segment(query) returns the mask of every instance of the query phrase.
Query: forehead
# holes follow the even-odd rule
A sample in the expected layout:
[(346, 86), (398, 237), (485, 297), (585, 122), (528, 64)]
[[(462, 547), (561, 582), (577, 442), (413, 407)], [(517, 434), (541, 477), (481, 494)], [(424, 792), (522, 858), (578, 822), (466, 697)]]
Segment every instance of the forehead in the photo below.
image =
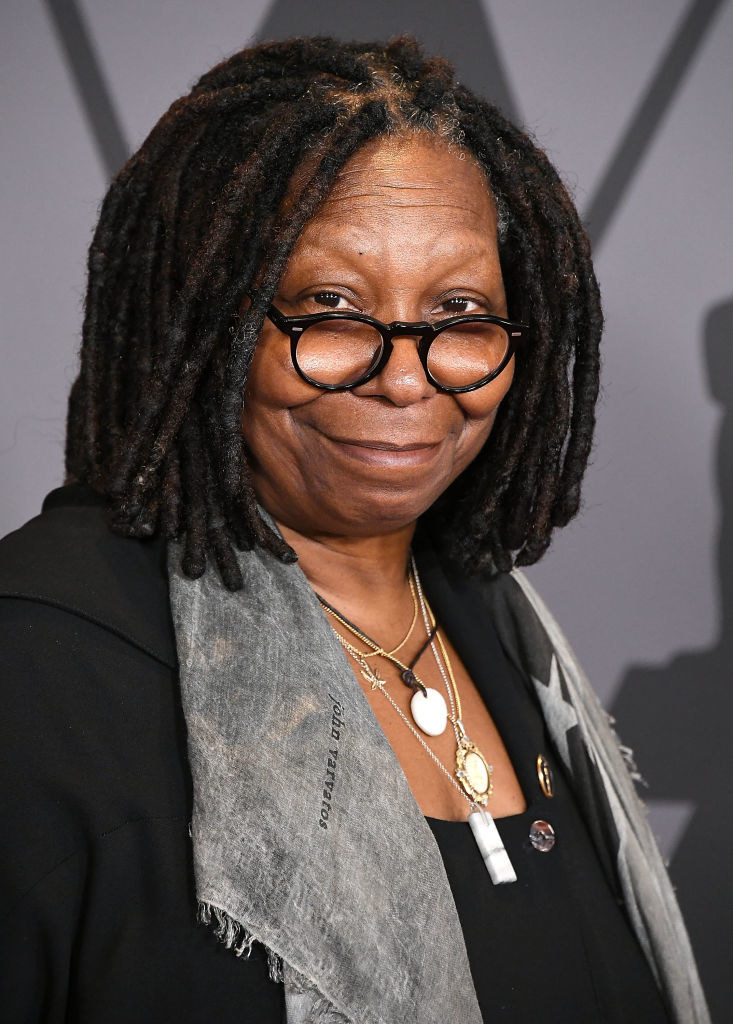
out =
[(444, 254), (448, 257), (488, 257), (493, 261), (496, 256), (496, 210), (486, 174), (471, 154), (432, 135), (413, 135), (375, 140), (362, 147), (343, 167), (324, 202), (305, 227), (295, 247), (290, 266), (297, 265), (307, 254), (320, 260), (326, 253), (349, 252), (379, 261), (407, 262), (414, 267)]
[(314, 220), (342, 216), (345, 206), (352, 210), (379, 210), (386, 207), (407, 210), (454, 211), (456, 215), (477, 218), (484, 228), (489, 225), (495, 226), (495, 207), (485, 172), (471, 154), (434, 136), (416, 134), (400, 137), (374, 140), (362, 147), (343, 167)]

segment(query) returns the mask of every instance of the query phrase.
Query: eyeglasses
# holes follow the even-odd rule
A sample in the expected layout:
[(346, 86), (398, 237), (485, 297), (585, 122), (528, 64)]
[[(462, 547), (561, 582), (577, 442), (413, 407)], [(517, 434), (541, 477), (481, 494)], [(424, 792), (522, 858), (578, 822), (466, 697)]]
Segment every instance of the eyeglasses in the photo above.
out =
[(509, 362), (519, 342), (527, 338), (528, 326), (491, 315), (463, 315), (451, 317), (432, 324), (425, 322), (393, 322), (388, 325), (365, 314), (337, 311), (285, 317), (275, 306), (270, 306), (267, 315), (275, 326), (290, 337), (292, 362), (299, 375), (311, 385), (329, 391), (347, 390), (367, 382), (385, 367), (393, 351), (393, 338), (404, 336), (419, 336), (417, 352), (428, 380), (443, 392), (464, 393), (480, 388), (498, 376)]

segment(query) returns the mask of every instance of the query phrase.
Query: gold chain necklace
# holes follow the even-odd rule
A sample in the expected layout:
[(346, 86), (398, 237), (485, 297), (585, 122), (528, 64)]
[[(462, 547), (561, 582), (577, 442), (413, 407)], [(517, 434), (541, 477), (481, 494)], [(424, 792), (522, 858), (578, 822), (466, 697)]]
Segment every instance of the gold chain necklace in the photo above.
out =
[[(392, 653), (385, 650), (320, 596), (319, 600), (323, 608), (336, 620), (370, 649), (369, 653), (353, 648), (349, 648), (365, 659), (377, 655), (383, 657), (399, 668), (402, 681), (414, 691), (410, 703), (410, 709), (414, 722), (424, 734), (432, 736), (442, 735), (445, 730), (448, 719), (448, 710), (445, 700), (437, 690), (426, 686), (414, 671), (414, 667), (424, 651), (433, 640), (433, 632), (429, 634), (425, 643), (410, 664), (406, 665)], [(411, 583), (414, 578), (414, 565), (410, 577)], [(454, 723), (457, 743), (459, 737)], [(419, 581), (416, 580), (417, 589), (419, 593)]]
[(424, 596), (414, 557), (411, 554), (411, 564), (426, 631), (437, 638), (440, 656), (434, 639), (431, 640), (431, 648), (447, 692), (451, 707), (451, 720), (456, 738), (455, 773), (461, 785), (470, 799), (484, 808), (493, 792), (493, 768), (476, 745), (469, 739), (462, 721), (462, 708), (458, 689), (450, 660), (439, 630), (432, 630), (435, 618)]
[[(448, 695), (451, 711), (449, 716), (445, 700), (438, 691), (425, 685), (414, 672), (391, 652), (386, 651), (324, 600), (320, 599), (323, 606), (339, 623), (371, 649), (371, 654), (381, 656), (400, 668), (403, 680), (415, 690), (409, 703), (414, 724), (425, 734), (431, 736), (442, 735), (449, 719), (456, 739), (455, 774), (468, 799), (482, 807), (486, 806), (493, 790), (493, 768), (476, 745), (469, 739), (462, 721), (462, 711), (459, 693), (448, 654), (439, 632), (432, 628), (435, 619), (424, 597), (415, 560), (412, 556), (410, 582), (414, 579), (417, 596), (422, 612), (429, 644)], [(337, 636), (349, 653), (358, 660), (371, 656), (348, 643), (334, 628)], [(384, 680), (380, 680), (379, 687), (394, 707), (398, 707), (385, 688)], [(437, 634), (440, 653), (434, 641)], [(377, 684), (372, 680), (373, 690)]]
[(322, 597), (317, 597), (321, 605), (341, 623), (349, 632), (371, 647), (372, 651), (361, 651), (361, 657), (376, 657), (380, 654), (384, 657), (392, 658), (395, 664), (405, 672), (413, 671), (407, 666), (403, 666), (394, 656), (412, 636), (416, 626), (420, 609), (418, 605), (418, 598), (412, 568), (407, 581), (413, 600), (413, 620), (404, 636), (397, 645), (390, 650), (385, 650), (377, 643), (358, 629)]
[(408, 631), (404, 638), (398, 646), (394, 648), (390, 652), (386, 652), (388, 657), (391, 657), (403, 648), (410, 638), (416, 625), (419, 611), (418, 600), (412, 571), (408, 578), (413, 604), (413, 617)]
[(516, 875), (493, 818), (489, 812), (480, 804), (472, 799), (465, 790), (465, 786), (459, 784), (423, 739), (385, 688), (384, 682), (365, 660), (361, 653), (332, 627), (333, 632), (343, 647), (355, 660), (359, 666), (363, 676), (373, 689), (379, 689), (435, 764), (468, 803), (470, 809), (467, 820), (485, 865), (493, 884), (504, 884), (516, 881)]
[(405, 644), (407, 637), (398, 647), (388, 652), (355, 626), (322, 598), (318, 598), (325, 610), (350, 632), (370, 648), (369, 652), (359, 651), (360, 655), (366, 659), (378, 656), (384, 657), (401, 670), (402, 677), (406, 684), (414, 689), (416, 685), (424, 690), (425, 686), (419, 676), (414, 671), (414, 664), (409, 666), (405, 664), (395, 656), (397, 650)]

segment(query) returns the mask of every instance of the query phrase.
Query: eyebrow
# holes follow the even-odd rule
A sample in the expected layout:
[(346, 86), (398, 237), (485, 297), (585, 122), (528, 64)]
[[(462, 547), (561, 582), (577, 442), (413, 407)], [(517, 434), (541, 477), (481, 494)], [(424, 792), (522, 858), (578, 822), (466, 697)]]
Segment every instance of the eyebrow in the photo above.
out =
[[(308, 251), (351, 258), (356, 252), (360, 256), (373, 247), (369, 246), (370, 239), (368, 233), (355, 237), (349, 232), (343, 232), (343, 222), (338, 226), (339, 234), (338, 238), (334, 237), (329, 227), (320, 228), (308, 242)], [(487, 242), (488, 236), (466, 226), (465, 232), (467, 241), (454, 251), (460, 266), (486, 258), (490, 254)], [(436, 257), (454, 255), (437, 242), (432, 250)]]

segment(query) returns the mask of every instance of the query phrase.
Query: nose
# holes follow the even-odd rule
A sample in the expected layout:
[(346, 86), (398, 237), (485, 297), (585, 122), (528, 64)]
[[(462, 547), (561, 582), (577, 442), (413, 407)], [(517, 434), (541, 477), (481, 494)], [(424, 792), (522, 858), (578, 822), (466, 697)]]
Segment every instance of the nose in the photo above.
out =
[(417, 350), (419, 337), (408, 335), (394, 337), (392, 341), (393, 348), (388, 361), (379, 374), (364, 384), (353, 389), (355, 394), (367, 397), (384, 397), (397, 407), (405, 407), (436, 394), (437, 390), (428, 380)]

